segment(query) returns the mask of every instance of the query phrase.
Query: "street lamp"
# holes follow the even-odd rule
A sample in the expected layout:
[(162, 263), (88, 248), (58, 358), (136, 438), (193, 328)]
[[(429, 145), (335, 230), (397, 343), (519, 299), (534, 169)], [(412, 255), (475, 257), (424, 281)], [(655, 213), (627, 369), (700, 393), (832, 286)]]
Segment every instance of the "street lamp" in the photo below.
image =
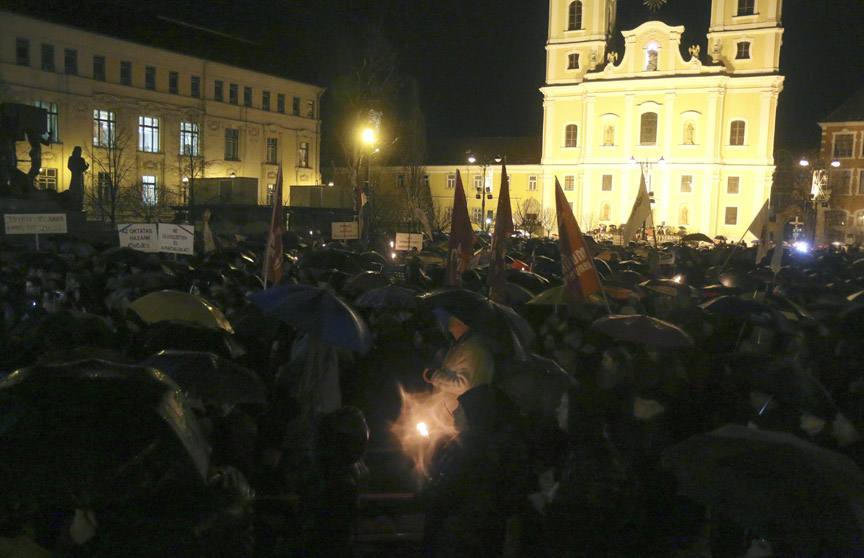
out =
[[(646, 159), (639, 161), (632, 155), (629, 161), (631, 165), (639, 164), (641, 175), (645, 181), (651, 206), (655, 203), (653, 187), (653, 176), (650, 170), (655, 166), (665, 166), (666, 162), (665, 158), (662, 156), (656, 161)], [(645, 221), (643, 221), (643, 234), (642, 236), (643, 240), (647, 240), (647, 230)], [(655, 227), (654, 236), (655, 247), (658, 241)]]
[[(487, 168), (491, 168), (493, 163), (499, 163), (503, 160), (501, 156), (497, 155), (493, 158), (483, 156), (479, 161), (482, 176), (480, 184), (475, 184), (476, 194), (476, 199), (481, 199), (481, 230), (486, 233), (493, 219), (486, 217), (486, 199), (493, 200), (492, 183), (493, 176), (490, 176), (487, 183)], [(469, 151), (467, 160), (470, 164), (474, 164), (478, 162), (478, 158), (473, 153)]]

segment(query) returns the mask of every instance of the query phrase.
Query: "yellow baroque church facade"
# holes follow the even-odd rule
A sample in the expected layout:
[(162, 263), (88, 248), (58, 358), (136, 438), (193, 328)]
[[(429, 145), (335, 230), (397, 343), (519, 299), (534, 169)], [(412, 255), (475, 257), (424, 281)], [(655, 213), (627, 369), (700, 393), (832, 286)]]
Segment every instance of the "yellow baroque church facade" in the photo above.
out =
[[(588, 230), (627, 222), (643, 173), (652, 196), (654, 225), (739, 240), (770, 195), (774, 170), (773, 152), (777, 103), (784, 82), (778, 66), (783, 30), (781, 20), (782, 0), (712, 0), (706, 53), (697, 45), (681, 45), (683, 27), (671, 27), (659, 21), (648, 21), (634, 29), (622, 31), (624, 48), (618, 52), (610, 48), (617, 10), (616, 0), (550, 0), (542, 135), (542, 147), (536, 161), (507, 162), (514, 215), (526, 210), (547, 215), (555, 209), (555, 181), (557, 177), (581, 227)], [(446, 209), (452, 204), (455, 170), (460, 168), (468, 200), (469, 212), (477, 228), (494, 216), (500, 184), (500, 165), (493, 165), (494, 173), (479, 166), (453, 160), (451, 164), (436, 164), (425, 167), (435, 206)], [(397, 188), (400, 170), (392, 167), (379, 169), (382, 189)], [(492, 199), (473, 195), (485, 181)], [(485, 156), (507, 156), (506, 150), (487, 150)]]

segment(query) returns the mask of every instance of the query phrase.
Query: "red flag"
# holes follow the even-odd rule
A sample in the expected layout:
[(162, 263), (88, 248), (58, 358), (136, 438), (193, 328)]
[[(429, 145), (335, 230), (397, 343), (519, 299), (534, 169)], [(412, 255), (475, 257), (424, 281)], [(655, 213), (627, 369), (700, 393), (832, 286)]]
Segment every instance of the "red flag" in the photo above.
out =
[(487, 282), (489, 289), (489, 297), (500, 303), (505, 294), (505, 263), (504, 258), (506, 250), (506, 241), (514, 233), (509, 191), (509, 182), (505, 164), (502, 165), (501, 184), (498, 205), (495, 218), (495, 227), (492, 240), (491, 257), (488, 271)]
[(274, 194), (271, 221), (263, 263), (262, 275), (265, 289), (268, 281), (272, 284), (278, 283), (282, 276), (283, 266), (282, 236), (284, 227), (283, 208), (283, 187), (282, 168), (280, 163)]
[(594, 265), (593, 258), (586, 245), (580, 229), (558, 180), (556, 176), (556, 207), (562, 267), (567, 295), (570, 306), (593, 293), (601, 291), (600, 281)]
[(446, 284), (452, 286), (461, 286), (461, 275), (466, 270), (473, 255), (473, 246), (476, 241), (469, 217), (466, 198), (459, 171), (457, 168), (456, 177), (456, 185), (451, 220), (451, 229), (449, 243), (449, 250), (447, 263)]

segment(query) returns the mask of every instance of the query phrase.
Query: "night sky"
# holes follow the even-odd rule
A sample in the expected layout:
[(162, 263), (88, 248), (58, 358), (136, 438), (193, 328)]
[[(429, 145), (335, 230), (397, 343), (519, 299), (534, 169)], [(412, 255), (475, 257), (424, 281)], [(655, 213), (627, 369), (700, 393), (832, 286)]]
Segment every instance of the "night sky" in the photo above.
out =
[[(327, 86), (328, 77), (320, 73), (319, 57), (331, 56), (332, 38), (366, 18), (382, 22), (388, 39), (400, 55), (403, 70), (417, 79), (431, 137), (540, 135), (542, 130), (542, 96), (538, 90), (544, 83), (548, 0), (241, 0), (230, 4), (200, 0), (151, 0), (147, 3), (115, 0), (128, 5), (249, 39), (277, 52), (286, 62), (286, 69), (305, 81)], [(781, 53), (781, 73), (787, 77), (778, 108), (777, 147), (798, 151), (818, 148), (820, 131), (816, 123), (864, 85), (864, 41), (859, 27), (864, 20), (864, 0), (785, 0), (784, 5), (784, 43)], [(705, 35), (709, 22), (710, 0), (671, 0), (657, 12), (651, 12), (638, 0), (619, 0), (618, 31), (632, 28), (651, 18), (687, 27), (682, 42), (683, 51), (696, 42), (707, 52)], [(19, 0), (0, 0), (0, 5), (15, 3)], [(86, 10), (99, 4), (88, 2)]]

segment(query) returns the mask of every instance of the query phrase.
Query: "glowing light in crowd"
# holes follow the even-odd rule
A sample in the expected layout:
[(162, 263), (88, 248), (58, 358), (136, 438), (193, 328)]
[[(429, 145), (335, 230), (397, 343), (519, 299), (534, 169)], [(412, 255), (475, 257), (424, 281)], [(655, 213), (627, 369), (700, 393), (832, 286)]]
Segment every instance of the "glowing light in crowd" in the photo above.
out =
[(399, 440), (404, 454), (415, 463), (414, 471), (419, 483), (427, 476), (434, 450), (457, 434), (451, 412), (457, 404), (452, 396), (447, 394), (426, 392), (416, 393), (406, 392), (400, 385), (400, 393), (402, 401), (402, 407), (397, 421), (392, 425), (391, 430)]
[(795, 243), (794, 244), (794, 248), (799, 252), (806, 253), (809, 251), (809, 247), (807, 243), (805, 242), (800, 241)]
[(683, 279), (682, 275), (675, 275), (671, 280), (677, 283), (681, 283)]

